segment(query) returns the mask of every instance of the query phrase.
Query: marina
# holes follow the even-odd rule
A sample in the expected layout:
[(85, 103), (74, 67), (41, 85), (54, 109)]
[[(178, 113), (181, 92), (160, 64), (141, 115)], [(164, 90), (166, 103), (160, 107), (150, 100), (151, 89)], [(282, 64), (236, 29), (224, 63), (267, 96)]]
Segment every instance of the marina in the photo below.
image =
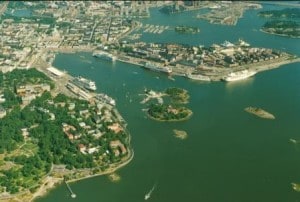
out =
[(162, 34), (165, 31), (169, 29), (169, 26), (165, 26), (153, 25), (147, 24), (142, 27), (144, 33), (158, 34)]

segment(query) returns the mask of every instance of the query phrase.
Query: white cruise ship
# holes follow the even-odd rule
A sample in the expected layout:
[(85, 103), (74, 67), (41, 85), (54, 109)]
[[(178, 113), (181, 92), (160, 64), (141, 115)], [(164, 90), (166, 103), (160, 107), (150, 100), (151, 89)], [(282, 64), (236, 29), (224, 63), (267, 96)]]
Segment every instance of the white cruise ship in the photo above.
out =
[(186, 77), (190, 79), (204, 81), (211, 81), (211, 79), (207, 76), (206, 76), (199, 74), (188, 73), (187, 75), (186, 73)]
[(229, 74), (222, 79), (225, 81), (233, 81), (242, 80), (252, 76), (256, 74), (257, 72), (254, 71), (242, 70), (243, 71), (233, 72)]
[(79, 77), (75, 77), (72, 81), (72, 83), (81, 88), (84, 88), (88, 90), (95, 91), (97, 88), (95, 82), (91, 80), (84, 78), (80, 76)]
[(170, 73), (168, 74), (172, 73), (172, 69), (168, 67), (160, 66), (154, 64), (149, 62), (146, 62), (144, 66), (146, 68), (151, 70), (163, 72), (168, 73)]
[(116, 59), (116, 57), (111, 54), (107, 52), (97, 51), (98, 52), (94, 52), (93, 55), (95, 57), (108, 60), (111, 61), (115, 61)]

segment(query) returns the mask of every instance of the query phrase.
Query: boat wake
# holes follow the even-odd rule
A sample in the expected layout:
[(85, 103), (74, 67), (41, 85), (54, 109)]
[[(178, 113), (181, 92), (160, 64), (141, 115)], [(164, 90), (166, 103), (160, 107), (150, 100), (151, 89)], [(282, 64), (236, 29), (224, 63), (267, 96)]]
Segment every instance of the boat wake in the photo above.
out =
[(156, 186), (156, 184), (154, 184), (152, 188), (149, 192), (145, 194), (144, 199), (147, 200), (151, 197), (152, 192), (155, 190)]

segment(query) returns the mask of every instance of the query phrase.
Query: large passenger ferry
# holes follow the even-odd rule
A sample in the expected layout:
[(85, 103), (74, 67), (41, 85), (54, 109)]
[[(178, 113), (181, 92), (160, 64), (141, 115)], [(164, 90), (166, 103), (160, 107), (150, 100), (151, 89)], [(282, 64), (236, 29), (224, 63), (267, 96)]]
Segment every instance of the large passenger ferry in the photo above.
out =
[(243, 71), (233, 72), (229, 74), (222, 79), (225, 81), (233, 81), (245, 79), (252, 76), (256, 74), (257, 72), (254, 71), (242, 70)]
[(155, 70), (153, 71), (158, 71), (168, 73), (172, 73), (172, 69), (168, 67), (160, 66), (154, 64), (154, 63), (147, 62), (142, 66), (146, 68), (146, 69)]
[(71, 82), (77, 86), (81, 88), (84, 88), (91, 91), (95, 91), (97, 89), (96, 86), (95, 82), (91, 80), (84, 78), (80, 76), (76, 77), (71, 81)]
[(186, 76), (187, 78), (195, 80), (206, 81), (211, 81), (211, 80), (208, 76), (200, 75), (202, 74), (187, 73)]
[(117, 58), (113, 55), (107, 52), (99, 51), (95, 52), (93, 54), (94, 58), (95, 57), (108, 60), (111, 61), (115, 61), (116, 59)]

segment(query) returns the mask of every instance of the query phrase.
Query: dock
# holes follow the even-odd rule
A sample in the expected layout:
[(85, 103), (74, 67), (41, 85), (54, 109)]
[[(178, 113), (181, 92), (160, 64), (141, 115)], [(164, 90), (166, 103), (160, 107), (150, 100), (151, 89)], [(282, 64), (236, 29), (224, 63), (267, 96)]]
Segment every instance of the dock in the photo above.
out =
[(67, 181), (64, 180), (65, 183), (68, 189), (71, 194), (72, 199), (73, 198), (76, 198), (76, 194), (73, 192), (71, 188), (67, 182)]

